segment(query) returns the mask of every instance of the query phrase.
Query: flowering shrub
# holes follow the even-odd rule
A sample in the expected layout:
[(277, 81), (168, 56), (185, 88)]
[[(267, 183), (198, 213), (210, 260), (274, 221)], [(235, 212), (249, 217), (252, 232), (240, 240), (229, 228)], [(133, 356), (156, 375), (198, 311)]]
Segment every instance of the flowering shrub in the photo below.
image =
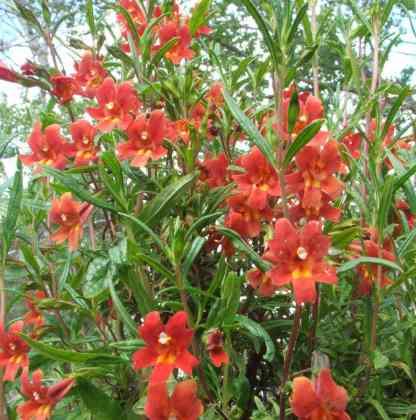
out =
[[(17, 9), (47, 38), (55, 66), (49, 69), (30, 62), (17, 71), (0, 62), (1, 80), (42, 89), (50, 98), (47, 111), (36, 117), (32, 132), (20, 153), (2, 229), (0, 349), (0, 418), (24, 419), (74, 418), (175, 420), (214, 419), (282, 419), (327, 420), (413, 418), (415, 389), (414, 238), (415, 195), (411, 179), (416, 170), (412, 162), (413, 137), (401, 138), (399, 110), (411, 91), (382, 80), (383, 28), (392, 9), (377, 1), (366, 15), (351, 7), (358, 20), (350, 34), (344, 90), (354, 94), (354, 100), (338, 106), (320, 88), (318, 45), (324, 45), (317, 26), (316, 2), (295, 1), (273, 11), (250, 0), (242, 0), (247, 19), (258, 26), (266, 62), (261, 93), (249, 83), (256, 63), (241, 59), (237, 68), (224, 68), (217, 56), (208, 20), (215, 8), (209, 0), (200, 0), (188, 16), (175, 1), (118, 0), (111, 7), (112, 42), (104, 24), (94, 16), (93, 1), (86, 1), (91, 44), (83, 44), (73, 68), (63, 68), (52, 32), (20, 3)], [(369, 63), (354, 56), (357, 36), (372, 49), (373, 74), (368, 78), (364, 69)], [(311, 65), (312, 75), (300, 71)]]

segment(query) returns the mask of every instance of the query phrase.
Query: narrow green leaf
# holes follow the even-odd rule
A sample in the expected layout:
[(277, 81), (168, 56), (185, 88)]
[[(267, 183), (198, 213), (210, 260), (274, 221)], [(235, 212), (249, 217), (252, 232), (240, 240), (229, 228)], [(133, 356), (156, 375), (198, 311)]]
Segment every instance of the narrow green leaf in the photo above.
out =
[(200, 1), (195, 7), (193, 10), (191, 17), (189, 21), (189, 28), (191, 32), (192, 36), (194, 36), (197, 31), (204, 23), (205, 22), (207, 13), (208, 13), (211, 2), (211, 0), (200, 0)]
[(107, 49), (110, 54), (117, 59), (122, 61), (125, 64), (130, 67), (134, 67), (134, 63), (132, 59), (119, 48), (114, 46), (106, 46)]
[(179, 39), (178, 37), (174, 37), (167, 42), (156, 52), (152, 58), (152, 65), (154, 66), (158, 66), (158, 65), (162, 59), (166, 54), (169, 51), (177, 44)]
[(270, 362), (272, 362), (275, 356), (275, 347), (273, 342), (270, 336), (264, 328), (258, 323), (250, 319), (245, 316), (239, 315), (235, 315), (235, 319), (240, 326), (245, 329), (251, 334), (256, 337), (260, 338), (264, 341), (266, 348), (266, 352), (264, 356), (264, 359)]
[(306, 127), (301, 132), (290, 145), (286, 153), (284, 160), (284, 166), (288, 166), (292, 160), (296, 155), (306, 144), (310, 142), (319, 131), (325, 120), (322, 119), (314, 121)]
[(89, 27), (90, 31), (93, 36), (93, 38), (96, 34), (96, 28), (94, 14), (93, 5), (93, 1), (91, 0), (86, 0), (86, 11), (87, 23)]
[(9, 250), (13, 239), (15, 235), (16, 226), (21, 207), (23, 194), (23, 182), (22, 167), (20, 159), (17, 159), (17, 170), (14, 176), (13, 183), (11, 188), (6, 216), (2, 223), (3, 237), (3, 259), (6, 258), (7, 254)]
[(306, 13), (308, 9), (308, 3), (305, 3), (299, 10), (298, 8), (298, 12), (287, 36), (287, 43), (289, 46), (292, 42), (295, 36), (301, 22), (307, 17)]
[(368, 402), (370, 404), (374, 407), (380, 416), (383, 420), (390, 420), (390, 418), (382, 406), (379, 401), (373, 399), (369, 399)]
[(31, 348), (49, 359), (58, 361), (75, 363), (96, 362), (97, 364), (102, 363), (115, 363), (113, 364), (129, 363), (119, 357), (118, 357), (105, 353), (83, 352), (61, 349), (53, 345), (46, 344), (38, 340), (34, 340), (28, 336), (23, 334), (20, 334), (23, 340), (27, 342)]
[(261, 134), (256, 127), (252, 122), (244, 113), (239, 107), (230, 94), (225, 88), (223, 93), (225, 100), (232, 114), (237, 121), (245, 132), (249, 137), (261, 151), (269, 162), (273, 167), (273, 168), (277, 168), (277, 163), (275, 153), (272, 148), (270, 144)]
[(389, 175), (385, 180), (381, 194), (380, 207), (379, 205), (377, 223), (379, 232), (382, 233), (387, 225), (388, 221), (388, 217), (393, 204), (395, 187), (394, 180), (395, 178)]
[(342, 273), (351, 270), (357, 266), (361, 264), (375, 264), (382, 265), (390, 269), (395, 270), (402, 272), (403, 271), (400, 266), (393, 262), (388, 260), (379, 258), (363, 256), (359, 258), (349, 261), (345, 263), (337, 269), (337, 274)]
[(90, 203), (97, 207), (109, 210), (113, 212), (117, 213), (117, 211), (113, 206), (93, 195), (88, 191), (81, 187), (79, 180), (75, 177), (67, 173), (54, 169), (50, 167), (44, 166), (43, 168), (45, 173), (54, 177), (58, 181), (67, 189), (74, 194), (80, 199)]
[(197, 257), (200, 252), (206, 241), (206, 238), (204, 238), (199, 236), (195, 238), (190, 247), (187, 251), (186, 256), (182, 264), (182, 273), (185, 278), (188, 274), (191, 268), (194, 261)]
[(215, 222), (218, 218), (224, 214), (224, 212), (223, 211), (219, 211), (214, 213), (202, 216), (193, 222), (192, 224), (189, 228), (185, 235), (185, 242), (189, 239), (191, 235), (194, 231), (198, 231), (207, 225), (207, 224)]
[(113, 5), (112, 8), (126, 20), (129, 30), (129, 32), (132, 36), (135, 46), (138, 46), (140, 42), (140, 37), (138, 33), (137, 28), (129, 12), (124, 7), (117, 5)]
[(33, 26), (39, 33), (43, 38), (44, 36), (44, 32), (42, 26), (35, 15), (30, 8), (28, 8), (22, 5), (19, 1), (15, 0), (14, 1), (14, 3), (19, 12), (23, 19), (27, 21), (29, 25)]
[(99, 256), (94, 259), (89, 263), (82, 286), (82, 292), (84, 297), (88, 299), (92, 299), (98, 297), (107, 290), (106, 279), (109, 269), (109, 259), (104, 257)]
[(279, 65), (279, 59), (277, 53), (279, 47), (274, 41), (269, 28), (265, 21), (259, 12), (257, 6), (250, 0), (243, 0), (237, 1), (233, 1), (238, 5), (244, 4), (248, 11), (255, 21), (263, 37), (263, 39), (269, 51), (275, 70), (277, 70)]
[(381, 135), (381, 138), (384, 139), (387, 134), (388, 130), (393, 122), (394, 119), (404, 101), (410, 94), (411, 93), (407, 87), (404, 87), (391, 107), (384, 123)]

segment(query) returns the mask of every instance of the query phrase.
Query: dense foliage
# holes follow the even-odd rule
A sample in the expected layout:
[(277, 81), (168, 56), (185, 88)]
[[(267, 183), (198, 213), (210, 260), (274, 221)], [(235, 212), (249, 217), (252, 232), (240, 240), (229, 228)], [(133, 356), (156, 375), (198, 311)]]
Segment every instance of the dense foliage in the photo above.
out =
[(18, 70), (0, 62), (0, 80), (42, 92), (22, 113), (4, 108), (0, 113), (5, 128), (0, 150), (2, 158), (14, 155), (12, 134), (23, 136), (26, 122), (35, 119), (26, 143), (18, 153), (16, 174), (2, 187), (7, 196), (1, 228), (0, 305), (0, 417), (12, 420), (148, 418), (152, 420), (271, 419), (297, 418), (307, 420), (410, 419), (416, 416), (415, 226), (413, 89), (407, 79), (388, 81), (382, 70), (398, 37), (392, 37), (396, 12), (411, 16), (416, 9), (413, 1), (340, 2), (337, 15), (332, 13), (333, 3), (314, 0), (225, 2), (201, 0), (190, 10), (171, 0), (122, 0), (112, 3), (82, 2), (88, 34), (70, 41), (75, 59), (72, 67), (64, 65), (59, 27), (68, 17), (73, 23), (84, 17), (67, 16), (42, 1), (37, 9), (17, 0), (13, 3), (20, 17), (44, 43), (52, 64), (29, 61)]

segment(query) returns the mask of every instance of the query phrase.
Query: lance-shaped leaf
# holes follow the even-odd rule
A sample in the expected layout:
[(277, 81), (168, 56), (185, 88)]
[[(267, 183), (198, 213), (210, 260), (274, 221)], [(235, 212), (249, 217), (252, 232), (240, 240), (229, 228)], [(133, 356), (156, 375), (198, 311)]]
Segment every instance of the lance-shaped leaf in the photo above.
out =
[(86, 5), (86, 13), (87, 21), (90, 31), (93, 36), (95, 36), (96, 32), (96, 28), (94, 15), (93, 6), (93, 1), (91, 0), (87, 0)]
[(194, 9), (191, 17), (189, 21), (189, 28), (191, 32), (192, 36), (194, 36), (198, 29), (204, 24), (211, 2), (211, 0), (201, 0)]
[(337, 269), (337, 274), (342, 273), (351, 270), (357, 266), (361, 264), (374, 264), (381, 265), (388, 268), (393, 270), (402, 271), (401, 267), (392, 261), (380, 258), (371, 257), (363, 256), (347, 262), (345, 263)]
[(302, 148), (311, 141), (314, 137), (319, 131), (324, 121), (323, 119), (319, 119), (314, 121), (302, 130), (301, 132), (290, 145), (286, 153), (284, 160), (284, 166), (287, 167), (291, 161)]
[(234, 117), (240, 125), (243, 130), (261, 151), (269, 162), (273, 167), (273, 168), (277, 168), (277, 163), (275, 153), (272, 148), (270, 144), (261, 134), (251, 120), (247, 117), (234, 100), (226, 89), (223, 90), (224, 98), (227, 104), (229, 109)]
[(402, 89), (402, 90), (391, 107), (384, 123), (382, 131), (381, 138), (384, 139), (395, 117), (398, 112), (404, 101), (410, 94), (411, 93), (407, 87), (406, 87)]

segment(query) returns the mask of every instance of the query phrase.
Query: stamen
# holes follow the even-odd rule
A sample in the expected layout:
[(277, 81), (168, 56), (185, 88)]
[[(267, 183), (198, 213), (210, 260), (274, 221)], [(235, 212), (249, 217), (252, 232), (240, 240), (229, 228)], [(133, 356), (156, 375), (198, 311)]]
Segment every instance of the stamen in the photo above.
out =
[(308, 256), (308, 254), (307, 250), (303, 247), (299, 247), (297, 250), (297, 256), (302, 260), (306, 260)]

